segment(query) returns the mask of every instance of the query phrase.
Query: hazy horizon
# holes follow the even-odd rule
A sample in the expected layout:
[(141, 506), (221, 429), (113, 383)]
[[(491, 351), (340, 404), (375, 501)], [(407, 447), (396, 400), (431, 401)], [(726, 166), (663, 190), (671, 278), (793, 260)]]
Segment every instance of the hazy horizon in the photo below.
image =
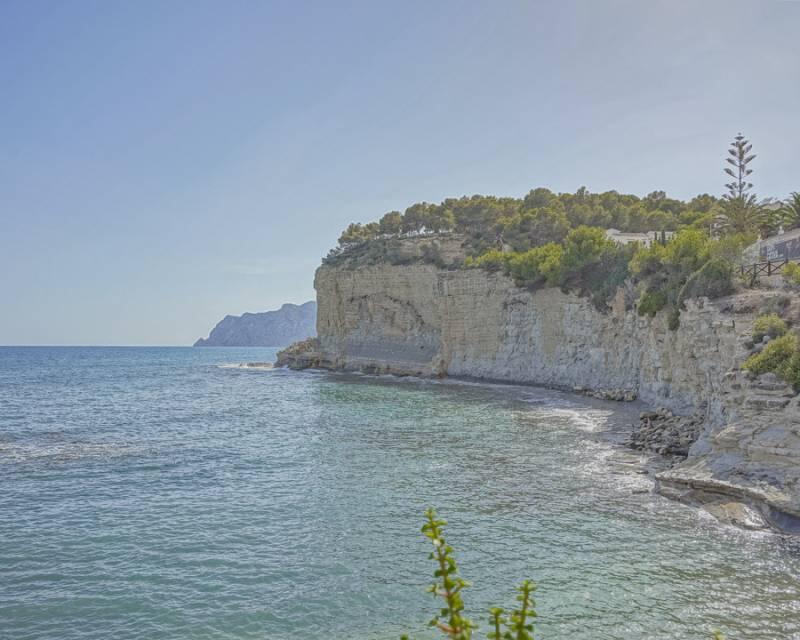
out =
[(753, 182), (758, 196), (783, 198), (800, 187), (794, 151), (800, 138), (800, 46), (795, 35), (800, 21), (800, 2), (574, 1), (553, 2), (463, 3), (213, 3), (4, 2), (0, 7), (0, 75), (5, 93), (0, 105), (0, 247), (1, 345), (190, 345), (226, 315), (269, 310), (314, 299), (313, 272), (348, 222), (372, 220), (413, 203), (479, 193), (519, 197), (538, 186), (573, 192), (579, 187), (644, 195), (658, 188), (679, 199), (724, 192), (723, 162), (728, 142), (741, 130), (754, 144)]

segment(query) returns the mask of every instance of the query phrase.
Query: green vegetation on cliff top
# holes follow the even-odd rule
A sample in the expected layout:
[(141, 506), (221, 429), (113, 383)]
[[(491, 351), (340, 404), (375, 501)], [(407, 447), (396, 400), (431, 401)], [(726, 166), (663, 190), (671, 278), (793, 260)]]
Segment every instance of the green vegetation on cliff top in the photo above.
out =
[[(677, 328), (680, 311), (687, 299), (705, 296), (716, 298), (734, 292), (733, 272), (743, 249), (760, 235), (771, 233), (781, 225), (800, 227), (799, 196), (793, 194), (782, 208), (768, 200), (759, 202), (752, 191), (750, 164), (755, 157), (750, 143), (740, 134), (731, 142), (724, 170), (731, 180), (722, 198), (703, 193), (688, 201), (669, 198), (664, 191), (655, 191), (642, 198), (613, 191), (591, 194), (584, 186), (575, 193), (555, 193), (545, 188), (532, 189), (523, 199), (480, 195), (447, 199), (438, 204), (416, 203), (405, 210), (388, 212), (377, 222), (349, 225), (323, 263), (330, 265), (403, 264), (415, 261), (451, 268), (478, 268), (506, 273), (519, 285), (527, 288), (554, 287), (590, 296), (598, 309), (606, 309), (619, 290), (624, 291), (626, 308), (636, 307), (640, 314), (652, 316), (667, 308), (670, 328)], [(648, 242), (618, 243), (608, 236), (606, 228), (628, 233), (648, 232)], [(462, 257), (446, 262), (440, 250), (445, 239), (461, 243)], [(420, 238), (420, 250), (415, 257), (402, 249), (403, 239)]]
[(773, 234), (781, 225), (786, 228), (800, 227), (800, 192), (794, 192), (783, 202), (767, 199), (759, 201), (753, 190), (751, 162), (756, 159), (752, 144), (739, 133), (729, 145), (722, 170), (730, 181), (725, 184), (726, 191), (720, 198), (706, 193), (685, 201), (668, 197), (664, 191), (653, 191), (644, 197), (612, 191), (592, 193), (582, 186), (574, 193), (555, 193), (546, 188), (535, 188), (522, 198), (477, 195), (446, 199), (438, 204), (419, 202), (408, 207), (404, 212), (392, 211), (385, 214), (376, 222), (350, 224), (339, 237), (337, 246), (325, 259), (326, 263), (335, 264), (366, 243), (402, 238), (456, 233), (462, 239), (466, 256), (476, 258), (495, 248), (518, 253), (552, 243), (563, 243), (570, 232), (582, 227), (613, 229), (627, 233), (652, 233), (664, 239), (666, 233), (688, 228), (705, 231), (714, 236), (735, 235), (744, 236)]
[(562, 242), (570, 230), (582, 226), (617, 229), (624, 232), (673, 231), (686, 226), (709, 229), (723, 212), (723, 200), (707, 194), (700, 195), (687, 202), (667, 197), (663, 191), (656, 191), (643, 198), (614, 191), (596, 194), (583, 187), (573, 194), (564, 193), (556, 194), (545, 188), (533, 189), (523, 198), (477, 195), (446, 199), (438, 204), (423, 202), (414, 204), (401, 213), (395, 210), (386, 214), (377, 222), (350, 224), (338, 239), (338, 246), (329, 257), (329, 261), (365, 242), (396, 237), (411, 237), (455, 233), (464, 238), (467, 255), (477, 257), (501, 242), (514, 251), (523, 251), (552, 242)]

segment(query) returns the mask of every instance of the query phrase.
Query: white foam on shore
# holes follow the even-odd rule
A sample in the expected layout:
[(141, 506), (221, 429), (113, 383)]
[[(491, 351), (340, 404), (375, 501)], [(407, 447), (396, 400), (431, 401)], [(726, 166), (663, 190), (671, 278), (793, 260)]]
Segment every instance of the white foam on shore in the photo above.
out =
[(235, 369), (258, 370), (270, 370), (274, 369), (273, 363), (263, 362), (254, 362), (252, 363), (229, 363), (218, 365), (218, 368), (227, 369)]
[(586, 432), (595, 432), (602, 431), (610, 418), (614, 412), (609, 410), (574, 408), (548, 407), (537, 411), (537, 415), (541, 416), (545, 418), (550, 417), (567, 419), (579, 429)]

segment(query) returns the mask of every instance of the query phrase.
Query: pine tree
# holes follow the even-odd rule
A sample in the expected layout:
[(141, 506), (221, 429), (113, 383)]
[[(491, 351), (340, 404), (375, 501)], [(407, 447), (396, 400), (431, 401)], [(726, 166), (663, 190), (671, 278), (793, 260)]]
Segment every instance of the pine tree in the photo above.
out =
[(723, 197), (723, 206), (722, 213), (718, 220), (718, 224), (725, 233), (745, 233), (759, 231), (769, 227), (764, 208), (758, 204), (755, 194), (751, 193), (754, 184), (748, 180), (753, 171), (748, 165), (758, 156), (752, 153), (752, 144), (739, 132), (730, 145), (726, 161), (730, 166), (725, 167), (724, 171), (733, 180), (725, 185), (728, 191)]
[(751, 197), (748, 193), (753, 186), (748, 180), (753, 171), (747, 167), (757, 156), (751, 153), (752, 145), (740, 132), (731, 144), (728, 152), (730, 157), (725, 160), (735, 168), (725, 167), (724, 171), (734, 180), (725, 185), (729, 192), (724, 196), (726, 200), (742, 200)]

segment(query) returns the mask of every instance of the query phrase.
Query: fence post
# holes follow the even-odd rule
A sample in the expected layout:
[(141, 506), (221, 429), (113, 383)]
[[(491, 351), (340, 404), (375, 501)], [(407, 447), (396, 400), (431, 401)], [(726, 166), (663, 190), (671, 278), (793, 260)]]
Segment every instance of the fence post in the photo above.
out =
[(772, 275), (772, 270), (771, 261), (768, 260), (767, 265), (767, 275), (770, 276)]

